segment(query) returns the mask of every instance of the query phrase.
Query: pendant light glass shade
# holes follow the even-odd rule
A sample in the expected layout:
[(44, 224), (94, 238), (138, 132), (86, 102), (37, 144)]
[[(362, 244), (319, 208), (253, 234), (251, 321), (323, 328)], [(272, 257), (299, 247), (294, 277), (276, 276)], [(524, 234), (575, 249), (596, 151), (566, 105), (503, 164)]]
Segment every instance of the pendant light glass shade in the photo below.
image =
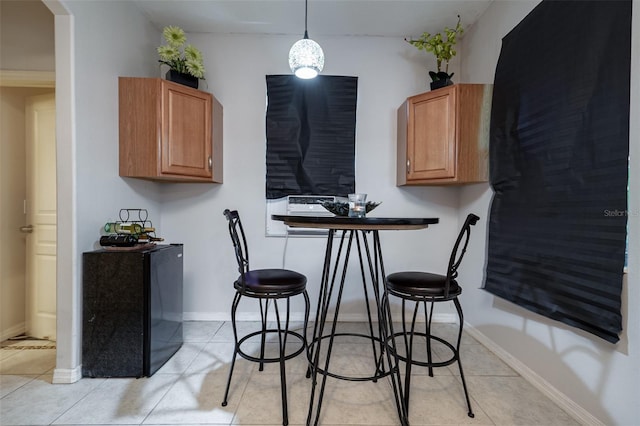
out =
[(307, 6), (308, 0), (305, 0), (305, 27), (304, 38), (296, 42), (291, 48), (289, 54), (289, 65), (292, 71), (298, 78), (307, 79), (315, 78), (322, 70), (324, 66), (324, 54), (322, 49), (319, 44), (309, 38), (307, 30)]
[(294, 43), (294, 44), (290, 50), (289, 55), (289, 64), (292, 71), (298, 78), (308, 79), (316, 77), (322, 70), (324, 65), (324, 54), (322, 49), (319, 44), (312, 40), (306, 37)]

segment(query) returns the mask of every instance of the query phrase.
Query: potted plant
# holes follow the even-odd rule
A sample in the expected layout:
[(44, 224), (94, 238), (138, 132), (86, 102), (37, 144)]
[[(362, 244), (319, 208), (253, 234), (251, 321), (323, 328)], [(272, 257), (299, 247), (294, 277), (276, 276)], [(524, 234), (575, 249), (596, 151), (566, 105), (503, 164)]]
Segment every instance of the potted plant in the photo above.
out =
[(174, 26), (168, 26), (163, 29), (163, 36), (167, 43), (157, 48), (160, 63), (168, 65), (170, 68), (166, 75), (167, 80), (177, 82), (194, 88), (198, 88), (198, 79), (204, 79), (205, 68), (204, 68), (202, 55), (200, 51), (190, 44), (186, 44), (186, 37), (185, 33), (180, 27)]
[[(437, 64), (437, 72), (429, 71), (429, 74), (432, 80), (431, 85), (432, 90), (452, 84), (451, 78), (454, 73), (448, 74), (448, 68), (449, 62), (457, 53), (454, 48), (457, 41), (457, 36), (463, 33), (460, 17), (458, 14), (458, 21), (456, 27), (452, 29), (445, 27), (443, 33), (437, 33), (433, 35), (427, 32), (423, 33), (420, 38), (414, 40), (405, 38), (406, 41), (420, 50), (424, 50), (433, 53), (436, 58)], [(444, 71), (442, 68), (444, 62)]]

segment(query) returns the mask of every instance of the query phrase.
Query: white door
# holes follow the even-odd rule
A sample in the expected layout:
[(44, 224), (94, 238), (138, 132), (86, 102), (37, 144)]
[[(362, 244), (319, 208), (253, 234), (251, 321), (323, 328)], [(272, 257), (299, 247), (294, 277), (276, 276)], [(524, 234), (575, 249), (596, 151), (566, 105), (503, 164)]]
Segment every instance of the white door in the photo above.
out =
[(24, 230), (30, 232), (27, 236), (26, 281), (26, 322), (27, 334), (34, 337), (56, 340), (56, 228), (57, 224), (56, 201), (56, 177), (55, 98), (53, 94), (47, 94), (26, 98), (26, 177), (27, 189), (26, 212), (27, 223)]

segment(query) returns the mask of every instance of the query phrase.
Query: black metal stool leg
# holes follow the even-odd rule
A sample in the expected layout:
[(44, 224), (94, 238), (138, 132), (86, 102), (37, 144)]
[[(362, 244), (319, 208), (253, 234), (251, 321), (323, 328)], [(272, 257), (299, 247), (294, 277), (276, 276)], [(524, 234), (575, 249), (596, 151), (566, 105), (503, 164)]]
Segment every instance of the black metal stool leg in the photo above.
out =
[[(304, 356), (306, 356), (308, 361), (309, 346), (308, 333), (308, 325), (310, 310), (310, 302), (308, 294), (306, 290), (303, 293), (305, 308), (305, 313), (303, 323), (303, 331), (302, 333), (305, 350), (304, 351)], [(311, 367), (307, 362), (306, 378), (310, 378), (311, 374)]]
[(382, 323), (385, 328), (383, 331), (384, 341), (388, 342), (386, 348), (387, 360), (391, 373), (390, 377), (396, 405), (399, 417), (403, 426), (408, 425), (408, 414), (402, 388), (402, 381), (399, 363), (398, 349), (396, 343), (388, 292), (385, 289), (383, 293), (381, 303), (384, 319)]
[(262, 331), (261, 335), (260, 358), (261, 360), (259, 364), (259, 371), (263, 371), (264, 367), (264, 363), (262, 360), (264, 359), (265, 355), (266, 332), (267, 328), (267, 320), (268, 304), (268, 300), (269, 299), (265, 300), (265, 305), (264, 310), (262, 304), (262, 300), (259, 301), (260, 305), (261, 319), (262, 325), (261, 323)]
[(433, 310), (434, 304), (432, 300), (429, 311), (427, 311), (427, 303), (426, 299), (423, 303), (425, 313), (426, 333), (427, 358), (428, 366), (428, 372), (430, 377), (433, 377), (433, 363), (431, 343), (431, 322), (433, 315)]
[(278, 334), (279, 350), (279, 356), (281, 387), (281, 397), (282, 407), (283, 425), (288, 425), (288, 409), (287, 398), (286, 379), (285, 356), (286, 337), (288, 332), (289, 318), (289, 300), (287, 297), (287, 308), (285, 324), (284, 335), (281, 326), (280, 316), (277, 301), (274, 300), (274, 306), (275, 310)]
[(472, 410), (469, 396), (464, 375), (459, 352), (463, 326), (463, 312), (457, 297), (453, 299), (456, 309), (458, 313), (460, 324), (457, 343), (456, 350), (456, 355), (460, 373), (462, 383), (468, 408), (468, 416), (472, 418), (475, 416)]
[(229, 373), (227, 384), (222, 404), (222, 406), (227, 406), (228, 400), (228, 396), (235, 363), (239, 348), (239, 344), (238, 339), (235, 318), (236, 310), (238, 305), (241, 298), (240, 293), (236, 293), (232, 305), (231, 314), (231, 318), (232, 326), (234, 337), (234, 350)]
[[(413, 362), (413, 345), (415, 333), (415, 328), (416, 320), (419, 308), (419, 303), (416, 302), (413, 313), (411, 323), (411, 328), (409, 334), (408, 332), (409, 338), (408, 342), (406, 345), (406, 364), (405, 371), (406, 369), (405, 378), (405, 406), (408, 414), (410, 403), (410, 394), (411, 374)], [(406, 329), (402, 329), (404, 330), (406, 337)], [(404, 317), (403, 322), (404, 324)]]

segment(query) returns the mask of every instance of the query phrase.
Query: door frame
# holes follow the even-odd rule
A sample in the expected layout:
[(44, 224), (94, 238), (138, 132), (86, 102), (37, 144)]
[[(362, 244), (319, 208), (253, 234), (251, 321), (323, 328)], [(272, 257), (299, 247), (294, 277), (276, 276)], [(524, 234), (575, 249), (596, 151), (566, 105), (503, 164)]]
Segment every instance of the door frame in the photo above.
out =
[(58, 210), (56, 278), (57, 286), (57, 339), (56, 366), (53, 377), (53, 383), (73, 383), (81, 380), (81, 307), (79, 277), (80, 278), (77, 243), (76, 163), (75, 155), (76, 149), (75, 126), (75, 40), (74, 17), (61, 0), (41, 0), (54, 15), (55, 51), (56, 127), (57, 210)]

